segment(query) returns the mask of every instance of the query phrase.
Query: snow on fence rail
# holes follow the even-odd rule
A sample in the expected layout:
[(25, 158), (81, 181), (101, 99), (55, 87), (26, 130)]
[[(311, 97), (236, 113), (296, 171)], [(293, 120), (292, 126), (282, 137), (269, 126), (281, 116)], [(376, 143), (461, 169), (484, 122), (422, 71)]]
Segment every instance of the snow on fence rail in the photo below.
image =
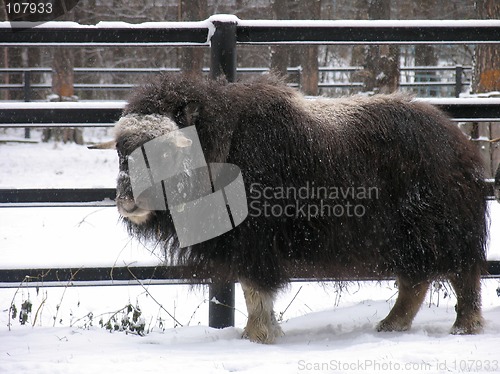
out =
[[(410, 44), (435, 44), (500, 43), (500, 20), (434, 21), (243, 21), (234, 16), (216, 15), (202, 22), (171, 22), (136, 24), (102, 22), (96, 25), (81, 25), (71, 22), (49, 22), (36, 26), (28, 23), (0, 22), (0, 46), (10, 47), (19, 46), (118, 46), (122, 47), (175, 45), (209, 46), (211, 53), (210, 75), (214, 78), (224, 74), (229, 82), (236, 79), (236, 48), (238, 44), (381, 44), (385, 43)], [(118, 119), (124, 103), (23, 103), (7, 104), (0, 105), (0, 122), (3, 127), (42, 127), (72, 124), (71, 126), (108, 125)], [(499, 119), (500, 102), (496, 99), (483, 99), (460, 101), (441, 101), (441, 107), (458, 120), (483, 120)], [(215, 297), (220, 303), (211, 303), (209, 311), (209, 325), (213, 327), (234, 326), (234, 285), (211, 284), (209, 299)], [(11, 270), (0, 270), (0, 281), (21, 283), (27, 275), (40, 276), (45, 285), (52, 273), (57, 281), (74, 281), (78, 275), (88, 271), (83, 269), (22, 269), (15, 275)], [(120, 274), (133, 273), (129, 268), (123, 269), (111, 268), (107, 269), (88, 269), (89, 274)], [(5, 203), (12, 194), (23, 194), (21, 189), (0, 192), (0, 201)], [(56, 194), (49, 190), (37, 190), (41, 194), (48, 194), (47, 198), (53, 199)], [(490, 263), (490, 269), (499, 274), (498, 263)], [(174, 272), (175, 267), (162, 270)], [(179, 272), (176, 279), (185, 277)], [(76, 203), (82, 197), (75, 197)]]
[(428, 44), (460, 44), (499, 43), (500, 20), (451, 20), (447, 21), (409, 20), (351, 20), (347, 21), (303, 20), (292, 21), (274, 20), (239, 20), (236, 16), (214, 15), (205, 21), (195, 22), (151, 22), (139, 24), (132, 24), (121, 22), (101, 22), (96, 25), (82, 25), (72, 22), (48, 22), (35, 26), (27, 22), (0, 22), (0, 46), (45, 46), (49, 45), (82, 46), (126, 46), (131, 47), (139, 45), (210, 45), (213, 37), (221, 26), (230, 25), (235, 35), (234, 41), (238, 43), (255, 44), (365, 44), (369, 43)]

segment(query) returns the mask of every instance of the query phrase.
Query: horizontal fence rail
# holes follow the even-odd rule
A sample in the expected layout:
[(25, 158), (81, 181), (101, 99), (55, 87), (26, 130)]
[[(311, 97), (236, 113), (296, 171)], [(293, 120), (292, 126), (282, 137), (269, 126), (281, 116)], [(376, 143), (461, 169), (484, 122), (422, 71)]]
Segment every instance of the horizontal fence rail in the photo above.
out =
[[(464, 79), (463, 74), (472, 70), (470, 66), (455, 65), (457, 66), (415, 66), (411, 67), (403, 66), (398, 69), (403, 73), (398, 87), (418, 87), (422, 89), (450, 87), (454, 87), (454, 96), (459, 98), (464, 86), (470, 85), (470, 80)], [(52, 74), (53, 68), (0, 68), (0, 75), (8, 74), (19, 76), (19, 83), (0, 83), (0, 90), (17, 91), (24, 91), (24, 102), (32, 102), (33, 92), (43, 90), (49, 90), (53, 87), (51, 83), (36, 83), (35, 75)], [(181, 72), (181, 68), (73, 68), (73, 73), (77, 75), (92, 74), (108, 75), (113, 74), (126, 75), (149, 74), (167, 72)], [(76, 91), (108, 91), (129, 90), (136, 86), (132, 83), (82, 83), (74, 82), (73, 86)], [(320, 82), (317, 87), (324, 88), (362, 88), (365, 83), (344, 79), (343, 82)], [(365, 69), (359, 66), (345, 67), (336, 67), (320, 66), (317, 71), (324, 74), (331, 73), (342, 73), (351, 74)], [(295, 81), (287, 83), (293, 87), (299, 87), (302, 80), (302, 67), (287, 67), (287, 73), (295, 77)], [(426, 75), (423, 79), (419, 79), (419, 73), (434, 74), (438, 72), (453, 72), (454, 81), (443, 81), (438, 77), (430, 77)], [(237, 74), (260, 74), (270, 72), (270, 68), (256, 67), (249, 68), (237, 68)], [(202, 68), (203, 73), (210, 73), (210, 68)], [(413, 72), (413, 76), (407, 75)]]
[[(90, 102), (0, 102), (0, 127), (46, 127), (50, 123), (50, 127), (65, 126), (69, 124), (73, 127), (80, 127), (100, 125), (104, 127), (110, 126), (118, 120), (126, 104), (124, 101), (98, 102), (88, 101)], [(455, 121), (470, 121), (483, 122), (500, 121), (500, 98), (435, 98), (433, 99), (416, 99), (433, 104), (445, 111)]]
[(205, 21), (197, 22), (153, 22), (141, 24), (129, 24), (121, 22), (101, 22), (96, 25), (82, 25), (71, 22), (47, 22), (32, 28), (30, 23), (0, 22), (0, 46), (45, 46), (49, 45), (66, 46), (134, 46), (141, 45), (150, 46), (173, 45), (209, 45), (217, 27), (223, 24), (235, 24), (235, 43), (260, 44), (379, 44), (387, 43), (408, 44), (466, 44), (499, 43), (500, 20), (427, 21), (423, 20), (409, 21), (387, 20), (313, 21), (307, 20), (299, 21), (279, 21), (239, 20), (236, 16), (216, 15)]
[(159, 266), (136, 266), (76, 268), (16, 269), (6, 269), (0, 270), (0, 288), (10, 288), (19, 287), (20, 282), (27, 287), (38, 287), (42, 285), (46, 287), (62, 287), (66, 286), (70, 283), (81, 286), (120, 285), (137, 284), (139, 280), (146, 280), (150, 283), (157, 284), (211, 284), (211, 276), (210, 272), (203, 273), (197, 272), (196, 276), (188, 267), (178, 266)]
[(0, 102), (0, 127), (7, 127), (11, 128), (18, 127), (41, 127), (46, 128), (49, 123), (51, 127), (68, 127), (69, 123), (73, 127), (109, 127), (119, 119), (126, 103), (123, 101), (97, 102), (93, 101), (91, 102), (31, 102), (27, 103), (21, 102)]
[(499, 21), (470, 20), (464, 21), (434, 21), (420, 20), (416, 21), (396, 20), (365, 20), (343, 21), (259, 21), (246, 21), (238, 20), (237, 25), (237, 41), (241, 43), (286, 44), (314, 43), (323, 44), (364, 44), (368, 43), (383, 44), (423, 44), (436, 43), (443, 44), (494, 43), (498, 42), (499, 36), (493, 34), (498, 31)]
[[(18, 288), (22, 282), (22, 287), (64, 287), (70, 285), (80, 286), (125, 285), (137, 285), (139, 281), (150, 284), (212, 284), (212, 273), (209, 269), (203, 272), (198, 271), (195, 275), (190, 267), (180, 266), (134, 266), (78, 268), (72, 268), (56, 269), (52, 268), (24, 269), (0, 269), (0, 288)], [(381, 276), (375, 273), (370, 277), (338, 277), (320, 278), (303, 276), (308, 270), (300, 270), (302, 271), (290, 274), (290, 279), (295, 282), (326, 281), (366, 281), (395, 279), (395, 276)], [(500, 278), (500, 261), (488, 261), (487, 268), (482, 274), (482, 278)]]
[(131, 47), (142, 45), (155, 47), (169, 45), (209, 45), (210, 30), (213, 30), (213, 25), (210, 21), (192, 22), (154, 22), (139, 24), (130, 24), (123, 22), (101, 22), (96, 25), (83, 25), (73, 22), (64, 22), (55, 21), (44, 23), (35, 27), (30, 22), (0, 22), (0, 45), (9, 46), (70, 46), (85, 47), (110, 46)]
[[(11, 207), (44, 207), (66, 206), (70, 207), (89, 206), (115, 206), (116, 189), (112, 188), (68, 188), (66, 189), (0, 189), (0, 208)], [(494, 180), (489, 178), (486, 182), (488, 189), (487, 199), (494, 200)]]
[(116, 189), (112, 188), (68, 188), (66, 189), (0, 189), (0, 207), (26, 207), (49, 206), (53, 207), (58, 206), (76, 207), (85, 206), (115, 206)]
[[(125, 23), (103, 22), (96, 25), (81, 25), (70, 22), (49, 22), (30, 28), (33, 24), (0, 22), (0, 45), (5, 47), (84, 46), (156, 47), (165, 45), (210, 47), (211, 55), (210, 75), (213, 79), (224, 74), (230, 83), (236, 79), (236, 47), (240, 44), (407, 44), (469, 44), (500, 43), (500, 20), (436, 21), (241, 21), (236, 16), (217, 15), (200, 22), (168, 22), (131, 25)], [(0, 127), (22, 127), (91, 126), (110, 126), (120, 117), (124, 102), (96, 103), (0, 103)], [(128, 282), (141, 279), (154, 279), (158, 276), (180, 280), (193, 278), (185, 269), (159, 266), (141, 270), (137, 268), (51, 269), (0, 269), (0, 285), (38, 280), (42, 282), (71, 282), (113, 281)], [(53, 194), (51, 190), (0, 190), (0, 201), (4, 207), (53, 205), (64, 206), (81, 203), (88, 206), (102, 203), (113, 206), (114, 190), (86, 192), (91, 196), (81, 197), (82, 190), (77, 189)], [(450, 114), (457, 121), (489, 121), (500, 118), (500, 99), (478, 99), (462, 101), (458, 99), (433, 99), (428, 101), (438, 106)], [(222, 327), (234, 325), (234, 284), (211, 284), (209, 299), (216, 297), (220, 304), (210, 303), (209, 326)], [(485, 277), (500, 273), (498, 261), (491, 261)], [(202, 283), (210, 279), (208, 272), (195, 281)], [(305, 274), (297, 274), (296, 280), (313, 280)]]

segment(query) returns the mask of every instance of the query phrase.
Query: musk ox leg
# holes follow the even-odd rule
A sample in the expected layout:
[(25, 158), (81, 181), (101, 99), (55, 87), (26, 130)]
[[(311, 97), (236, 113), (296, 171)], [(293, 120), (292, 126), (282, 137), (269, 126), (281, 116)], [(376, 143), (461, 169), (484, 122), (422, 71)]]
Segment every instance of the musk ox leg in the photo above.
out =
[(457, 315), (456, 320), (451, 331), (452, 334), (476, 334), (482, 332), (483, 325), (483, 321), (481, 313), (481, 304), (480, 281), (481, 272), (479, 266), (473, 266), (472, 268), (459, 274), (454, 275), (449, 277), (450, 282), (455, 290), (457, 298), (457, 304), (455, 308)]
[(377, 331), (405, 331), (410, 329), (413, 320), (423, 302), (428, 289), (430, 282), (426, 281), (415, 282), (408, 278), (403, 276), (397, 276), (398, 288), (398, 296), (395, 304), (387, 317), (378, 324)]
[(243, 337), (255, 342), (269, 344), (274, 342), (276, 338), (283, 335), (283, 333), (275, 317), (273, 307), (275, 296), (274, 292), (259, 290), (250, 286), (250, 284), (243, 281), (240, 281), (243, 290), (248, 312), (248, 319), (243, 336)]

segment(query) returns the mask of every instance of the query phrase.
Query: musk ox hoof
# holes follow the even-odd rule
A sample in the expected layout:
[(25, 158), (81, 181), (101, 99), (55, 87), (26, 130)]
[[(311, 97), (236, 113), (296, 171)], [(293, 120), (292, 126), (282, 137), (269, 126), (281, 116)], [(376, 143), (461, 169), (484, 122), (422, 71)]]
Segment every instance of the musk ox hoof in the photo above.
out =
[(267, 326), (263, 325), (259, 326), (251, 326), (247, 325), (242, 336), (243, 339), (248, 339), (253, 342), (265, 344), (270, 344), (274, 343), (277, 338), (283, 336), (284, 334), (280, 326), (279, 325)]
[(379, 332), (389, 332), (396, 331), (400, 332), (403, 331), (407, 331), (411, 328), (411, 324), (395, 321), (387, 318), (378, 323), (376, 330)]
[(451, 330), (451, 334), (456, 335), (470, 335), (479, 334), (483, 332), (483, 323), (482, 319), (478, 319), (480, 320), (475, 320), (470, 323), (466, 324), (458, 324), (456, 321)]

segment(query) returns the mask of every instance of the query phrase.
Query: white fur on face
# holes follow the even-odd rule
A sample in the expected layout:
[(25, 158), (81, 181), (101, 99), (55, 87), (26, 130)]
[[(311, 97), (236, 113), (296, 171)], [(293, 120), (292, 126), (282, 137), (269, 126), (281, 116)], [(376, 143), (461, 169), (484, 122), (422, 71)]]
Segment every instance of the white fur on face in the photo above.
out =
[[(146, 132), (150, 138), (155, 138), (179, 129), (178, 125), (169, 116), (157, 114), (147, 114), (147, 115), (131, 113), (124, 116), (119, 119), (114, 128), (116, 139), (129, 136), (135, 137)], [(136, 146), (142, 145), (141, 143)]]
[[(121, 117), (114, 127), (115, 139), (129, 139), (131, 144), (137, 143), (136, 146), (139, 147), (143, 145), (141, 141), (145, 138), (143, 134), (147, 134), (147, 138), (156, 138), (170, 133), (179, 129), (176, 123), (168, 116), (157, 114), (149, 114), (145, 115), (132, 113)], [(128, 219), (135, 224), (140, 225), (148, 221), (152, 214), (152, 211), (138, 207), (132, 211), (123, 210), (122, 204), (127, 198), (122, 198), (123, 202), (118, 197), (117, 202), (118, 209), (120, 214)], [(118, 183), (130, 183), (128, 173), (122, 170), (119, 172)], [(186, 138), (176, 139), (182, 146), (186, 146)]]
[(126, 216), (126, 217), (132, 222), (137, 225), (140, 225), (148, 221), (152, 214), (152, 212), (142, 210), (143, 213), (141, 214), (134, 214), (136, 215), (130, 214)]

